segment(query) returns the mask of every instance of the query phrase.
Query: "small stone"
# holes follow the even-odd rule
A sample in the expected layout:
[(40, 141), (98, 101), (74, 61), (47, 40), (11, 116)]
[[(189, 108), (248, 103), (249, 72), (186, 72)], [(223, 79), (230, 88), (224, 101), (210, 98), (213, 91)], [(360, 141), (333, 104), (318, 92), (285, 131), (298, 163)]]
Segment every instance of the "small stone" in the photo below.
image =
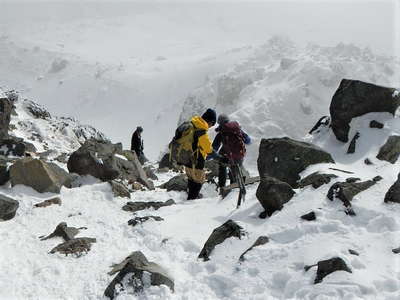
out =
[(364, 161), (365, 164), (368, 165), (373, 165), (372, 161), (368, 158), (367, 157)]
[(382, 129), (384, 126), (385, 125), (375, 120), (372, 120), (369, 125), (371, 127), (369, 128), (373, 128)]
[(316, 216), (315, 212), (312, 211), (312, 212), (306, 214), (302, 216), (301, 215), (301, 219), (309, 221), (313, 221), (316, 220)]
[(359, 253), (357, 251), (350, 249), (348, 250), (351, 255), (354, 255), (359, 256)]

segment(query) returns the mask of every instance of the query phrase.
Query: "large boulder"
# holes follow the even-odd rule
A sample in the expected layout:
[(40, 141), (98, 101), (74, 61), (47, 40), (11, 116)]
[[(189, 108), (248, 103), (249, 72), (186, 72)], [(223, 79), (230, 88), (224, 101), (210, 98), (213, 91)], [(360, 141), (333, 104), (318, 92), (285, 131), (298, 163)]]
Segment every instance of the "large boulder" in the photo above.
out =
[(113, 299), (118, 296), (120, 290), (127, 290), (132, 289), (134, 294), (143, 292), (144, 288), (147, 288), (151, 286), (157, 286), (164, 285), (168, 287), (174, 292), (174, 281), (165, 269), (156, 263), (148, 261), (144, 254), (139, 251), (135, 251), (119, 264), (113, 265), (113, 270), (108, 274), (112, 275), (118, 272), (117, 276), (112, 281), (105, 290), (104, 295), (109, 298)]
[(2, 140), (8, 138), (8, 133), (11, 116), (12, 108), (13, 110), (13, 105), (11, 101), (6, 97), (3, 97), (1, 91), (0, 94), (0, 140)]
[(385, 144), (381, 147), (377, 156), (375, 157), (381, 160), (387, 161), (393, 164), (397, 161), (400, 154), (400, 136), (390, 136), (387, 140)]
[(20, 184), (31, 187), (41, 193), (48, 192), (59, 193), (62, 186), (70, 188), (73, 180), (73, 177), (60, 167), (53, 163), (47, 163), (38, 159), (28, 158), (22, 158), (10, 167), (10, 177), (12, 186)]
[(122, 150), (122, 144), (113, 144), (106, 141), (90, 139), (85, 142), (77, 151), (73, 152), (69, 158), (67, 165), (69, 171), (82, 175), (91, 175), (104, 181), (108, 181), (119, 178), (120, 179), (125, 179), (129, 181), (138, 181), (150, 189), (154, 189), (152, 182), (148, 180), (147, 176), (134, 152)]
[(268, 176), (277, 178), (281, 181), (286, 182), (294, 188), (298, 186), (299, 174), (309, 166), (314, 164), (325, 163), (334, 163), (334, 161), (330, 154), (318, 147), (304, 142), (293, 140), (287, 137), (282, 138), (262, 139), (259, 147), (258, 170), (261, 178)]
[(282, 209), (284, 204), (288, 202), (292, 198), (295, 193), (290, 185), (275, 178), (266, 176), (262, 178), (257, 190), (256, 195), (258, 200), (265, 210), (266, 211), (259, 216), (264, 219), (267, 215), (270, 216), (276, 211)]
[(235, 237), (240, 239), (244, 234), (243, 228), (233, 221), (229, 220), (219, 227), (214, 229), (212, 233), (206, 242), (199, 255), (198, 258), (202, 258), (204, 261), (208, 261), (210, 258), (210, 256), (216, 245), (223, 243), (226, 239), (231, 237)]
[(400, 97), (394, 88), (388, 88), (356, 80), (343, 79), (334, 95), (330, 106), (331, 124), (333, 132), (338, 140), (344, 142), (348, 142), (349, 137), (350, 123), (353, 118), (358, 117), (371, 112), (387, 112), (394, 115), (396, 110), (400, 104)]
[(348, 267), (344, 260), (339, 257), (335, 257), (330, 259), (317, 262), (317, 266), (318, 266), (316, 278), (315, 277), (314, 284), (321, 283), (323, 279), (330, 274), (337, 271), (343, 271), (347, 272), (352, 273), (351, 269)]
[(0, 195), (0, 220), (6, 221), (11, 219), (15, 217), (16, 213), (17, 210), (19, 206), (19, 202), (3, 195)]
[(384, 200), (384, 202), (388, 203), (389, 202), (400, 203), (400, 175), (399, 173), (398, 178), (394, 183), (389, 189), (385, 195)]

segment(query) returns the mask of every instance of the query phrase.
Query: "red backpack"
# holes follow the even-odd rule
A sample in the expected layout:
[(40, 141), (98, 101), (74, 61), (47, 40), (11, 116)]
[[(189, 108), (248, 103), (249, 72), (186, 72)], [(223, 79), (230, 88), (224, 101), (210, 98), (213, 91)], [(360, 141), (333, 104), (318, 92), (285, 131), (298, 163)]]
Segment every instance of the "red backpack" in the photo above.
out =
[(223, 152), (228, 159), (233, 161), (242, 160), (246, 154), (246, 150), (245, 146), (243, 133), (238, 122), (232, 121), (224, 124), (221, 128), (220, 133), (222, 134)]

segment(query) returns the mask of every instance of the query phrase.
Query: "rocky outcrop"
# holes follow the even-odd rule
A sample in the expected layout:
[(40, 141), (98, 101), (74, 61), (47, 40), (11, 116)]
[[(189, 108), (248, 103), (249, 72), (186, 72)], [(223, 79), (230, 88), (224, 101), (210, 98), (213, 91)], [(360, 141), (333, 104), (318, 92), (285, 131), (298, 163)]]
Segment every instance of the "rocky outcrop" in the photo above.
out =
[(65, 242), (60, 244), (52, 249), (49, 253), (53, 254), (57, 252), (67, 255), (70, 254), (74, 254), (79, 257), (80, 256), (84, 253), (86, 253), (90, 251), (92, 243), (96, 243), (96, 239), (94, 238), (80, 237), (82, 238), (77, 238), (71, 239)]
[(47, 163), (38, 159), (28, 158), (24, 158), (19, 160), (13, 165), (10, 168), (10, 177), (12, 186), (19, 184), (25, 185), (31, 187), (41, 193), (48, 192), (59, 193), (62, 186), (71, 187), (72, 177), (64, 170), (53, 163)]
[(351, 269), (348, 267), (344, 260), (338, 257), (335, 257), (330, 259), (321, 261), (318, 262), (317, 265), (307, 266), (305, 266), (305, 270), (307, 271), (312, 267), (314, 266), (318, 266), (316, 278), (315, 277), (314, 284), (321, 283), (323, 279), (330, 274), (337, 271), (343, 271), (347, 272), (352, 273)]
[(91, 175), (104, 181), (108, 181), (119, 178), (133, 181), (138, 181), (150, 189), (154, 189), (154, 185), (148, 179), (135, 153), (130, 151), (122, 150), (122, 144), (114, 144), (101, 140), (90, 139), (85, 142), (77, 151), (73, 152), (69, 158), (67, 165), (69, 171), (82, 175)]
[(47, 236), (41, 236), (40, 238), (42, 241), (45, 240), (56, 237), (60, 237), (64, 239), (64, 241), (68, 241), (74, 239), (76, 235), (80, 232), (81, 229), (87, 229), (84, 227), (78, 228), (72, 227), (68, 227), (66, 222), (61, 222), (61, 223), (57, 225), (57, 226), (53, 232)]
[[(8, 138), (9, 137), (8, 133), (11, 116), (12, 108), (13, 110), (13, 105), (11, 101), (8, 98), (0, 98), (0, 141)], [(1, 93), (0, 96), (1, 97)]]
[(126, 202), (128, 203), (121, 208), (125, 211), (134, 212), (146, 209), (152, 208), (156, 210), (157, 210), (162, 207), (173, 205), (175, 204), (175, 200), (170, 199), (165, 202), (156, 202), (152, 201), (148, 202), (143, 202), (139, 201), (135, 202)]
[(390, 136), (387, 140), (385, 144), (381, 147), (377, 156), (375, 157), (381, 160), (387, 161), (393, 164), (397, 161), (400, 155), (400, 136)]
[(186, 191), (188, 186), (188, 180), (186, 175), (184, 174), (180, 174), (182, 175), (177, 175), (172, 178), (167, 182), (161, 185), (160, 188), (165, 189), (168, 191)]
[(361, 81), (353, 80), (343, 79), (334, 95), (330, 106), (331, 124), (333, 132), (338, 140), (344, 142), (348, 142), (348, 135), (350, 128), (350, 123), (353, 118), (358, 117), (371, 112), (388, 112), (394, 115), (397, 108), (400, 104), (400, 96), (395, 94), (395, 89), (391, 88), (383, 87)]
[(118, 182), (114, 180), (109, 181), (109, 183), (111, 186), (112, 192), (115, 197), (130, 198), (131, 198), (130, 192), (129, 191), (127, 187), (122, 183)]
[(210, 256), (216, 245), (223, 243), (226, 239), (231, 237), (235, 237), (240, 239), (244, 234), (243, 228), (233, 221), (229, 220), (219, 227), (214, 229), (212, 233), (206, 242), (199, 255), (198, 258), (202, 258), (204, 261), (208, 261), (210, 258)]
[(15, 217), (17, 211), (19, 206), (19, 202), (3, 195), (0, 195), (0, 220), (6, 221), (11, 219)]
[(333, 174), (323, 174), (316, 172), (315, 172), (302, 179), (299, 183), (299, 188), (303, 188), (310, 185), (315, 189), (316, 189), (325, 184), (328, 184), (334, 178), (335, 178), (339, 177)]
[(287, 183), (294, 188), (298, 185), (297, 183), (300, 178), (299, 174), (309, 166), (314, 164), (325, 163), (334, 163), (334, 161), (330, 154), (319, 148), (308, 143), (293, 140), (286, 137), (282, 138), (262, 139), (260, 144), (258, 161), (257, 161), (260, 177), (265, 177), (267, 176), (274, 177), (282, 181)]
[(258, 187), (256, 194), (258, 200), (265, 210), (264, 212), (260, 214), (260, 218), (265, 218), (267, 215), (270, 216), (276, 211), (282, 209), (284, 204), (288, 202), (292, 198), (295, 193), (290, 185), (275, 178), (271, 177), (263, 177)]
[(105, 290), (104, 295), (109, 298), (113, 299), (118, 296), (120, 290), (126, 290), (128, 286), (132, 289), (134, 293), (141, 293), (147, 287), (165, 285), (174, 291), (174, 281), (167, 272), (166, 270), (156, 263), (148, 261), (144, 254), (139, 251), (135, 251), (127, 257), (124, 261), (119, 264), (113, 265), (113, 270), (108, 274), (112, 275), (118, 272), (117, 276), (112, 281)]
[(240, 261), (244, 261), (245, 259), (245, 255), (254, 248), (259, 246), (267, 244), (269, 242), (269, 238), (266, 236), (262, 236), (258, 237), (254, 244), (242, 254), (240, 255), (239, 260)]

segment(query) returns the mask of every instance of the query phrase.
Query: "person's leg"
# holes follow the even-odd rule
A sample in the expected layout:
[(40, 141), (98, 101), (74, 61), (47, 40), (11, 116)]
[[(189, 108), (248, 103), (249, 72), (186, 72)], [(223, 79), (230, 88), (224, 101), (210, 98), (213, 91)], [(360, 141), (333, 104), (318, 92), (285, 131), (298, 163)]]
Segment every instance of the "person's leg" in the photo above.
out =
[(223, 164), (219, 164), (218, 182), (218, 186), (220, 187), (224, 187), (226, 183), (227, 172), (227, 168)]
[(186, 167), (185, 170), (188, 177), (188, 200), (197, 199), (199, 196), (200, 191), (202, 187), (202, 185), (205, 181), (205, 174), (204, 170), (195, 169)]

